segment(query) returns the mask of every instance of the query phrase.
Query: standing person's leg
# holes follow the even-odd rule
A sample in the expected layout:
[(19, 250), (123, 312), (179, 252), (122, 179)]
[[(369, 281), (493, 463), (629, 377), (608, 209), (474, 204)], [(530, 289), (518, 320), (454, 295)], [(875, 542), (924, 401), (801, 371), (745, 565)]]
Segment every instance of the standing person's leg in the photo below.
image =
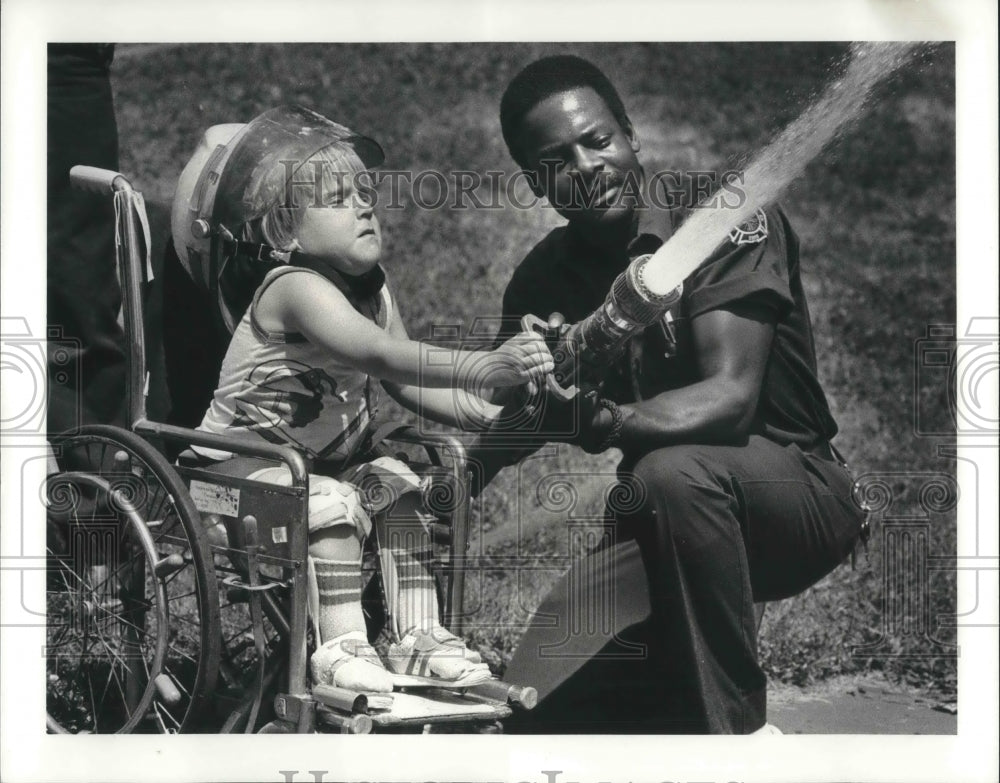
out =
[(113, 205), (110, 198), (71, 189), (68, 170), (76, 163), (111, 169), (118, 168), (118, 139), (109, 74), (111, 48), (98, 45), (50, 45), (48, 62), (47, 287), (47, 325), (59, 333), (49, 341), (49, 377), (48, 432), (57, 433), (88, 423), (125, 424), (126, 365), (124, 336), (117, 320), (121, 297), (115, 266)]
[(754, 601), (788, 597), (808, 587), (835, 567), (849, 553), (861, 528), (861, 512), (850, 502), (850, 477), (839, 465), (803, 454), (795, 447), (782, 447), (755, 435), (745, 447), (705, 446), (677, 446), (658, 450), (642, 457), (632, 468), (632, 478), (646, 495), (641, 510), (627, 521), (639, 541), (649, 576), (654, 635), (650, 644), (669, 695), (664, 708), (664, 730), (701, 733), (749, 733), (765, 724), (766, 681), (757, 661)]

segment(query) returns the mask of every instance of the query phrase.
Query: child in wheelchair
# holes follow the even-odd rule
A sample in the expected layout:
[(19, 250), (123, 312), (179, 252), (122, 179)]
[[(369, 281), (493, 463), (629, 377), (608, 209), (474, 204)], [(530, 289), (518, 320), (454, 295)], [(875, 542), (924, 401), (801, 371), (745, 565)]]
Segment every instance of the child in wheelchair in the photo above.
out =
[[(437, 596), (429, 565), (432, 552), (421, 479), (404, 463), (392, 457), (371, 458), (363, 453), (381, 384), (398, 402), (434, 420), (465, 428), (485, 428), (499, 411), (476, 393), (537, 381), (554, 367), (542, 338), (525, 332), (492, 351), (447, 351), (410, 340), (382, 270), (382, 237), (367, 173), (384, 159), (380, 145), (311, 111), (293, 106), (270, 110), (247, 124), (212, 127), (180, 178), (172, 216), (174, 242), (192, 274), (217, 295), (220, 311), (232, 335), (213, 400), (200, 426), (204, 431), (295, 446), (311, 461), (309, 509), (311, 595), (310, 612), (319, 640), (309, 663), (314, 681), (360, 691), (387, 692), (403, 674), (466, 686), (490, 677), (478, 654), (439, 624)], [(385, 663), (368, 643), (362, 605), (362, 543), (381, 520), (388, 535), (379, 548), (394, 563), (393, 576), (383, 575), (396, 627)], [(287, 468), (200, 447), (199, 457), (230, 473), (269, 483), (290, 483)]]

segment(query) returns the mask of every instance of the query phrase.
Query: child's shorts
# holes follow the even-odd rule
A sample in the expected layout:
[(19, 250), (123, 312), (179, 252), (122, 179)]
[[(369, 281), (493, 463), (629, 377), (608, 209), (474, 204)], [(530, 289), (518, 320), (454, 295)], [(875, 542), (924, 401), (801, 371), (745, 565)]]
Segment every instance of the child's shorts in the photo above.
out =
[[(309, 475), (309, 506), (308, 521), (310, 533), (342, 525), (354, 526), (361, 537), (368, 536), (372, 528), (370, 513), (379, 513), (389, 508), (405, 495), (416, 492), (418, 499), (424, 488), (424, 482), (404, 463), (392, 457), (381, 457), (373, 461), (350, 468), (337, 478), (313, 474)], [(291, 472), (283, 465), (264, 468), (251, 473), (245, 478), (281, 486), (291, 486)]]

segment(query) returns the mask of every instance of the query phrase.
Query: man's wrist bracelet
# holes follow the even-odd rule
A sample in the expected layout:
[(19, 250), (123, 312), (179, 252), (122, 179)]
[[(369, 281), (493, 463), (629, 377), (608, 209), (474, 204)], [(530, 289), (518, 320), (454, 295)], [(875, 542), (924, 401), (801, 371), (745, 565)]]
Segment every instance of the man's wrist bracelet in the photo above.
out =
[(621, 438), (624, 420), (624, 415), (618, 405), (614, 401), (603, 398), (598, 401), (599, 407), (609, 410), (612, 417), (612, 424), (610, 429), (605, 437), (597, 447), (597, 452), (600, 453), (616, 445)]

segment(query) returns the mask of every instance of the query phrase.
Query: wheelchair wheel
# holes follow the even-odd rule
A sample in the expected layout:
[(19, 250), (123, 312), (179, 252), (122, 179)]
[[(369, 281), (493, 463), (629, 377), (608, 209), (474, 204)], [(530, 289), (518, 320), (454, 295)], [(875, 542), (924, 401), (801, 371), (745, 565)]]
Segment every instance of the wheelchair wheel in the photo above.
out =
[(193, 726), (214, 691), (220, 657), (219, 603), (211, 553), (204, 539), (199, 516), (180, 478), (161, 454), (137, 435), (114, 427), (92, 426), (52, 440), (62, 473), (50, 476), (47, 486), (50, 567), (47, 591), (47, 727), (59, 733), (179, 732)]

